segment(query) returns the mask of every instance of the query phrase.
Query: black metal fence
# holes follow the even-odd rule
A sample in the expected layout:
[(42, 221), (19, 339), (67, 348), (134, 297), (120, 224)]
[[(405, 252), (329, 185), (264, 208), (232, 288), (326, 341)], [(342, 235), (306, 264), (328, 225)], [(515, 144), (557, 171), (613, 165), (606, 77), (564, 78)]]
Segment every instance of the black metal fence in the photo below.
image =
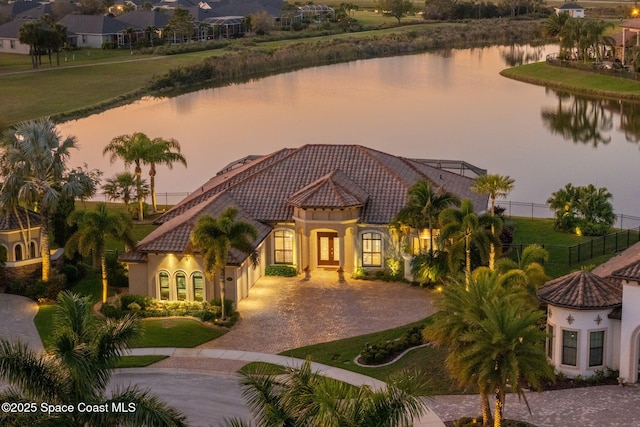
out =
[[(606, 254), (614, 254), (624, 250), (631, 246), (640, 240), (640, 227), (629, 229), (609, 234), (605, 236), (594, 237), (588, 241), (578, 244), (570, 246), (550, 245), (540, 245), (549, 252), (549, 263), (554, 264), (573, 265), (581, 263)], [(518, 261), (524, 249), (529, 244), (513, 244), (504, 246), (504, 249), (512, 260)]]
[(549, 54), (546, 59), (546, 63), (553, 66), (568, 68), (591, 72), (611, 76), (637, 81), (640, 80), (640, 74), (629, 70), (621, 66), (618, 68), (606, 68), (592, 62), (584, 63), (583, 61), (571, 60), (562, 60)]

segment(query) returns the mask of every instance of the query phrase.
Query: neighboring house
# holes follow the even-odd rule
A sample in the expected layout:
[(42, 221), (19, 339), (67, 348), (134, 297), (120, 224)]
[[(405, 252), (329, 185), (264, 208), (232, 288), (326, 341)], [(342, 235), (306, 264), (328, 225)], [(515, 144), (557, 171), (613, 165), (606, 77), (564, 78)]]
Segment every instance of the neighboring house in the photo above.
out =
[(620, 28), (622, 28), (622, 34), (620, 37), (620, 54), (619, 56), (623, 64), (626, 65), (628, 61), (626, 57), (628, 53), (627, 50), (629, 48), (636, 47), (640, 46), (640, 18), (636, 18), (629, 20), (625, 21), (620, 24)]
[(16, 19), (0, 26), (0, 52), (5, 53), (25, 54), (26, 55), (30, 54), (30, 45), (21, 43), (19, 40), (20, 29), (24, 23), (29, 22), (29, 20), (20, 19)]
[[(262, 276), (267, 265), (287, 265), (311, 275), (318, 269), (342, 270), (347, 276), (361, 269), (374, 271), (385, 269), (385, 259), (402, 257), (400, 245), (388, 225), (406, 204), (408, 191), (417, 180), (425, 179), (463, 198), (471, 198), (477, 208), (484, 210), (489, 199), (470, 190), (475, 179), (432, 166), (434, 161), (403, 158), (358, 145), (308, 145), (295, 149), (284, 149), (265, 156), (250, 156), (233, 163), (160, 217), (161, 226), (139, 242), (135, 249), (122, 255), (120, 260), (128, 264), (130, 292), (167, 300), (191, 300), (202, 294), (207, 301), (218, 296), (216, 287), (204, 275), (204, 264), (190, 242), (190, 232), (201, 215), (219, 216), (227, 207), (233, 206), (239, 210), (238, 219), (251, 223), (259, 231), (254, 246), (259, 256), (259, 265), (254, 267), (247, 255), (232, 251), (225, 272), (226, 296), (236, 303), (246, 297), (256, 280)], [(422, 237), (428, 241), (428, 235), (422, 232)]]
[(538, 291), (538, 298), (548, 304), (547, 333), (547, 356), (556, 369), (569, 377), (587, 377), (607, 368), (620, 370), (620, 378), (626, 382), (633, 383), (638, 382), (640, 367), (640, 312), (637, 308), (640, 304), (640, 242), (590, 272), (580, 271), (547, 282)]
[[(67, 15), (57, 23), (66, 26), (68, 33), (76, 37), (75, 46), (80, 47), (101, 48), (106, 44), (112, 44), (116, 46), (125, 46), (125, 30), (131, 26), (110, 16), (88, 15)], [(140, 29), (140, 33), (144, 32)]]
[(575, 18), (585, 18), (585, 8), (581, 6), (576, 3), (566, 3), (561, 6), (554, 8), (557, 15), (559, 15), (562, 13), (567, 13), (570, 17)]
[(32, 275), (41, 268), (42, 259), (40, 253), (40, 232), (41, 226), (40, 217), (34, 213), (20, 208), (17, 216), (14, 212), (8, 213), (0, 213), (0, 244), (6, 249), (7, 255), (7, 261), (3, 270), (6, 279), (10, 280), (23, 278)]
[(40, 4), (35, 7), (21, 13), (16, 16), (16, 19), (41, 19), (45, 15), (49, 15), (53, 16), (53, 9), (51, 4)]
[[(156, 11), (136, 10), (119, 16), (118, 15), (115, 19), (124, 23), (128, 27), (129, 27), (146, 32), (149, 29), (154, 28), (158, 38), (162, 38), (167, 24), (169, 20), (169, 15)], [(147, 37), (145, 33), (145, 38)]]

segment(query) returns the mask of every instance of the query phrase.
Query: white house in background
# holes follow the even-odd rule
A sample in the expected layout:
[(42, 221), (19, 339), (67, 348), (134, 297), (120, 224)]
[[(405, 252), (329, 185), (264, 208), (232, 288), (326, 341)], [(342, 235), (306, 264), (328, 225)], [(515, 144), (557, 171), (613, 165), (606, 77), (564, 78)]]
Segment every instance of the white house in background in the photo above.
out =
[(576, 3), (566, 3), (561, 6), (554, 8), (557, 15), (559, 15), (562, 13), (567, 13), (570, 17), (575, 18), (585, 18), (585, 8), (581, 6)]
[(640, 368), (640, 275), (640, 242), (590, 272), (578, 271), (545, 283), (537, 292), (539, 299), (548, 304), (547, 333), (547, 356), (558, 372), (562, 372), (569, 377), (581, 376), (586, 377), (606, 368), (619, 369), (621, 378), (626, 382), (634, 383), (638, 381)]
[(21, 43), (19, 39), (20, 29), (24, 24), (31, 20), (26, 19), (16, 19), (0, 26), (0, 53), (11, 53), (28, 55), (30, 52), (30, 45)]

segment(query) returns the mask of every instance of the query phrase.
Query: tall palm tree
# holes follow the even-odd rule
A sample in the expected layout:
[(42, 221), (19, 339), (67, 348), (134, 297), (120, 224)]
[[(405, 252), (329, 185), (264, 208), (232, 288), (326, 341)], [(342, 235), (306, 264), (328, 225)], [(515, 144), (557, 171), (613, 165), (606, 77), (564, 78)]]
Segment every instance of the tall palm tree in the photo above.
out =
[[(417, 396), (424, 388), (424, 377), (414, 372), (405, 371), (391, 377), (385, 390), (374, 391), (367, 387), (355, 387), (333, 379), (322, 376), (312, 371), (310, 361), (306, 361), (300, 368), (290, 368), (285, 375), (272, 375), (263, 370), (242, 374), (243, 395), (259, 427), (281, 427), (320, 426), (329, 427), (356, 426), (407, 427), (413, 425), (413, 420), (423, 414), (427, 408)], [(225, 425), (231, 427), (246, 426), (247, 424), (239, 420), (228, 420)]]
[[(141, 166), (146, 160), (149, 154), (151, 144), (151, 140), (143, 133), (138, 132), (130, 135), (121, 135), (111, 140), (109, 144), (103, 149), (103, 154), (110, 154), (110, 162), (113, 163), (119, 158), (123, 160), (127, 168), (132, 164), (135, 164), (134, 174), (137, 184), (137, 188), (141, 188), (142, 176), (142, 170)], [(139, 211), (138, 220), (143, 221), (144, 217), (143, 198), (141, 194), (137, 195)]]
[(227, 263), (230, 249), (234, 249), (250, 256), (256, 262), (256, 256), (253, 242), (258, 236), (256, 228), (252, 225), (243, 221), (236, 221), (238, 210), (230, 206), (217, 218), (206, 215), (199, 218), (190, 236), (191, 242), (200, 253), (204, 261), (205, 267), (205, 273), (212, 282), (216, 279), (214, 275), (219, 274), (219, 281), (221, 304), (221, 318), (226, 320), (225, 305), (225, 274), (224, 270)]
[(429, 230), (429, 238), (430, 240), (429, 253), (433, 255), (433, 230), (437, 222), (439, 214), (445, 209), (452, 206), (459, 206), (460, 200), (453, 194), (442, 189), (444, 188), (436, 189), (428, 180), (424, 179), (416, 182), (408, 191), (408, 204), (396, 215), (396, 220), (402, 223), (409, 225), (417, 231), (427, 226)]
[(93, 254), (94, 268), (99, 264), (102, 278), (102, 302), (106, 304), (108, 287), (105, 245), (108, 237), (124, 242), (126, 246), (131, 247), (135, 244), (132, 234), (132, 221), (128, 215), (120, 212), (112, 213), (108, 212), (105, 203), (99, 203), (94, 211), (74, 211), (68, 221), (69, 226), (77, 225), (78, 229), (70, 238), (65, 246), (65, 253), (69, 258), (79, 251), (84, 257)]
[(171, 170), (174, 163), (178, 162), (187, 167), (187, 162), (183, 155), (180, 153), (181, 149), (179, 142), (174, 139), (170, 139), (166, 140), (161, 138), (155, 138), (150, 141), (150, 145), (147, 154), (143, 160), (144, 164), (149, 164), (150, 168), (149, 172), (152, 203), (152, 208), (155, 213), (157, 211), (156, 192), (155, 185), (156, 169), (156, 165), (165, 165)]
[(460, 338), (464, 346), (463, 350), (454, 355), (455, 365), (464, 373), (460, 375), (475, 375), (480, 383), (484, 384), (493, 391), (495, 404), (494, 419), (494, 427), (501, 427), (507, 389), (520, 395), (524, 394), (524, 387), (539, 389), (542, 379), (553, 379), (553, 368), (548, 364), (544, 350), (545, 334), (539, 327), (540, 320), (545, 316), (542, 311), (534, 309), (523, 299), (506, 298), (503, 293), (487, 301), (482, 307), (484, 318), (473, 327), (468, 329)]
[(471, 250), (472, 244), (477, 248), (484, 262), (488, 257), (490, 243), (499, 246), (500, 242), (496, 235), (488, 231), (492, 225), (497, 231), (502, 229), (502, 222), (499, 218), (486, 215), (479, 216), (475, 213), (473, 205), (469, 199), (463, 200), (459, 209), (453, 208), (448, 208), (442, 211), (439, 217), (441, 227), (440, 236), (443, 246), (447, 247), (448, 253), (449, 266), (452, 271), (459, 271), (458, 261), (460, 256), (464, 252), (465, 268), (465, 283), (469, 284), (471, 276)]
[[(99, 319), (93, 314), (93, 303), (90, 298), (64, 292), (59, 294), (54, 316), (56, 334), (50, 351), (43, 353), (30, 350), (25, 344), (0, 339), (0, 378), (11, 385), (0, 393), (0, 399), (4, 402), (34, 402), (39, 406), (42, 402), (54, 405), (72, 405), (76, 409), (80, 403), (92, 405), (106, 405), (108, 411), (96, 413), (79, 411), (50, 413), (42, 411), (24, 414), (6, 412), (0, 413), (0, 425), (49, 425), (78, 427), (91, 426), (99, 427), (116, 426), (176, 427), (186, 425), (186, 419), (179, 412), (165, 404), (146, 390), (133, 386), (117, 389), (107, 396), (106, 388), (116, 364), (128, 347), (129, 341), (140, 333), (139, 320), (128, 315), (119, 320)], [(135, 411), (125, 412), (112, 411), (112, 404), (118, 405), (124, 402), (135, 405)]]
[[(503, 176), (496, 174), (489, 174), (477, 177), (472, 187), (472, 190), (480, 194), (485, 194), (489, 195), (491, 204), (490, 213), (491, 217), (495, 216), (495, 201), (497, 197), (505, 197), (513, 188), (515, 181), (508, 176)], [(489, 268), (493, 271), (495, 268), (495, 263), (496, 255), (495, 246), (492, 242), (490, 245)], [(492, 234), (497, 237), (495, 227), (492, 223), (491, 228)]]
[(56, 211), (61, 195), (75, 198), (85, 193), (85, 185), (81, 173), (68, 174), (67, 166), (71, 149), (76, 148), (76, 138), (71, 136), (64, 138), (59, 134), (53, 122), (48, 117), (19, 124), (5, 132), (0, 140), (0, 175), (5, 179), (0, 194), (0, 199), (14, 199), (14, 204), (20, 204), (36, 210), (41, 219), (41, 234), (40, 239), (42, 262), (42, 280), (47, 281), (50, 275), (51, 265), (49, 237), (49, 221), (52, 214)]
[(561, 59), (566, 59), (566, 50), (573, 42), (567, 33), (567, 24), (571, 19), (568, 13), (564, 12), (563, 13), (550, 15), (543, 25), (543, 30), (542, 28), (543, 35), (550, 37), (558, 37), (560, 50), (559, 55)]

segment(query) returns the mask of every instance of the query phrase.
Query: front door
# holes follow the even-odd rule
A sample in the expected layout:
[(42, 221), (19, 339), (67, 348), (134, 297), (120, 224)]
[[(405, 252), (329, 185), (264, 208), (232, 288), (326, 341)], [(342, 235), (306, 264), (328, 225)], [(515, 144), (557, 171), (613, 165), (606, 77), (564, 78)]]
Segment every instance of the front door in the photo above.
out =
[(318, 258), (318, 266), (339, 266), (339, 241), (337, 233), (331, 232), (317, 232)]

